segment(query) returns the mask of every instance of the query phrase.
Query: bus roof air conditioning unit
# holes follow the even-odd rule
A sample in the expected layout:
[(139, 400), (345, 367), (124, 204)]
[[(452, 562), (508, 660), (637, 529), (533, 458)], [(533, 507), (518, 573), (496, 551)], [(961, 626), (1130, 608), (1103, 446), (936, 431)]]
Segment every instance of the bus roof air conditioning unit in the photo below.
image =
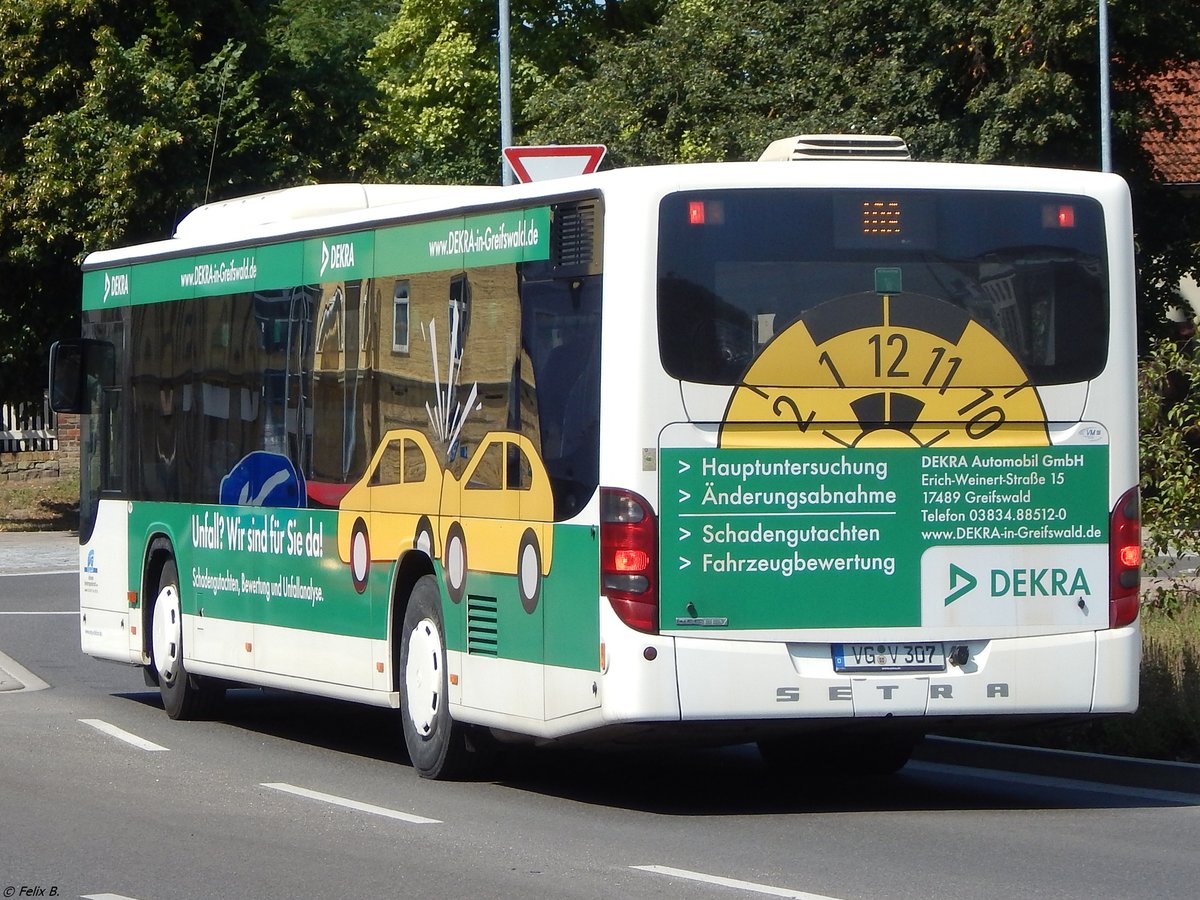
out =
[(794, 136), (771, 142), (758, 161), (841, 160), (845, 159), (910, 160), (911, 155), (905, 142), (900, 137), (877, 135), (854, 135), (819, 134)]

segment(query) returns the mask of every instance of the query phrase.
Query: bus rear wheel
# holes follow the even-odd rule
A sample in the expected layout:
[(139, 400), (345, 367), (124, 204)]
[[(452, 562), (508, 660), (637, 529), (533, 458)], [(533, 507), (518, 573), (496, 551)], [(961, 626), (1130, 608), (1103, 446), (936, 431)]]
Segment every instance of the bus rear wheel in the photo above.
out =
[(151, 612), (151, 663), (159, 686), (164, 708), (171, 719), (184, 720), (203, 718), (211, 712), (224, 694), (223, 687), (188, 673), (184, 665), (182, 617), (177, 568), (174, 560), (168, 560), (160, 573), (157, 590)]
[(413, 767), (422, 777), (432, 779), (452, 779), (474, 773), (484, 761), (480, 748), (469, 742), (466, 727), (452, 720), (449, 709), (446, 651), (440, 593), (435, 576), (425, 575), (418, 579), (411, 592), (402, 627), (399, 674), (401, 681), (401, 711), (404, 739)]

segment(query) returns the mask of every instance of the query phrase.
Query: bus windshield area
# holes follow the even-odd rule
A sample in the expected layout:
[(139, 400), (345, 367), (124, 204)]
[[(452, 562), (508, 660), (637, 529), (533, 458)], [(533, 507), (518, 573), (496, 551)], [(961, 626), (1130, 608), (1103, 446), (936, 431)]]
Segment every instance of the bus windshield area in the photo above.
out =
[(756, 189), (688, 192), (670, 195), (661, 202), (657, 282), (660, 351), (665, 370), (682, 381), (736, 385), (762, 346), (817, 306), (866, 293), (925, 295), (958, 307), (998, 338), (1020, 362), (1034, 385), (1075, 383), (1094, 378), (1105, 368), (1108, 337), (1108, 282), (1102, 209), (1093, 199), (1076, 196), (973, 190)]

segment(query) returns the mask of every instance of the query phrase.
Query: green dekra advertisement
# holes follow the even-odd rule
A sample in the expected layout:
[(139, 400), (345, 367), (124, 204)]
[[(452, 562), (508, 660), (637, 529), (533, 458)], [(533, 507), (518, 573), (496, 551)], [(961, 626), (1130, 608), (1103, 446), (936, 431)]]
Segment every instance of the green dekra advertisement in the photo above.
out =
[[(932, 590), (928, 565), (942, 565), (949, 580), (952, 567), (979, 584), (1022, 582), (1033, 600), (1106, 590), (1096, 548), (1107, 549), (1108, 447), (1089, 445), (1040, 448), (1004, 448), (935, 452), (919, 448), (845, 449), (664, 449), (662, 453), (662, 625), (665, 629), (700, 627), (756, 629), (931, 626), (928, 611), (923, 615), (922, 592)], [(1088, 548), (1087, 565), (1060, 576), (1039, 561), (1046, 544)]]

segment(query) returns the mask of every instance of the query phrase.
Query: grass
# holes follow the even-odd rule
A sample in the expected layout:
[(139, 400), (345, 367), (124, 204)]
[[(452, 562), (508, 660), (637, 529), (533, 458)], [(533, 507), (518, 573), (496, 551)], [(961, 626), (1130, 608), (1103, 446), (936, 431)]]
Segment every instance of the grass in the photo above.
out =
[(1143, 654), (1139, 711), (1132, 716), (1099, 721), (1092, 725), (1091, 742), (1095, 751), (1157, 759), (1200, 763), (1200, 604), (1188, 603), (1171, 614), (1152, 607), (1142, 607)]
[(1119, 715), (1078, 723), (1048, 724), (970, 734), (980, 739), (1032, 746), (1179, 762), (1200, 763), (1200, 603), (1187, 601), (1170, 614), (1153, 606), (1143, 605), (1140, 615), (1143, 641), (1139, 710), (1131, 715)]
[[(1133, 716), (1117, 716), (1074, 725), (1048, 725), (976, 736), (1031, 745), (1157, 759), (1200, 763), (1200, 601), (1183, 581), (1178, 586), (1180, 602), (1165, 612), (1161, 603), (1142, 606), (1143, 655), (1140, 708)], [(32, 531), (77, 530), (79, 518), (78, 477), (0, 483), (0, 531)]]
[(79, 482), (77, 476), (54, 479), (43, 479), (0, 482), (0, 532), (55, 531), (74, 531), (78, 529), (79, 517)]

